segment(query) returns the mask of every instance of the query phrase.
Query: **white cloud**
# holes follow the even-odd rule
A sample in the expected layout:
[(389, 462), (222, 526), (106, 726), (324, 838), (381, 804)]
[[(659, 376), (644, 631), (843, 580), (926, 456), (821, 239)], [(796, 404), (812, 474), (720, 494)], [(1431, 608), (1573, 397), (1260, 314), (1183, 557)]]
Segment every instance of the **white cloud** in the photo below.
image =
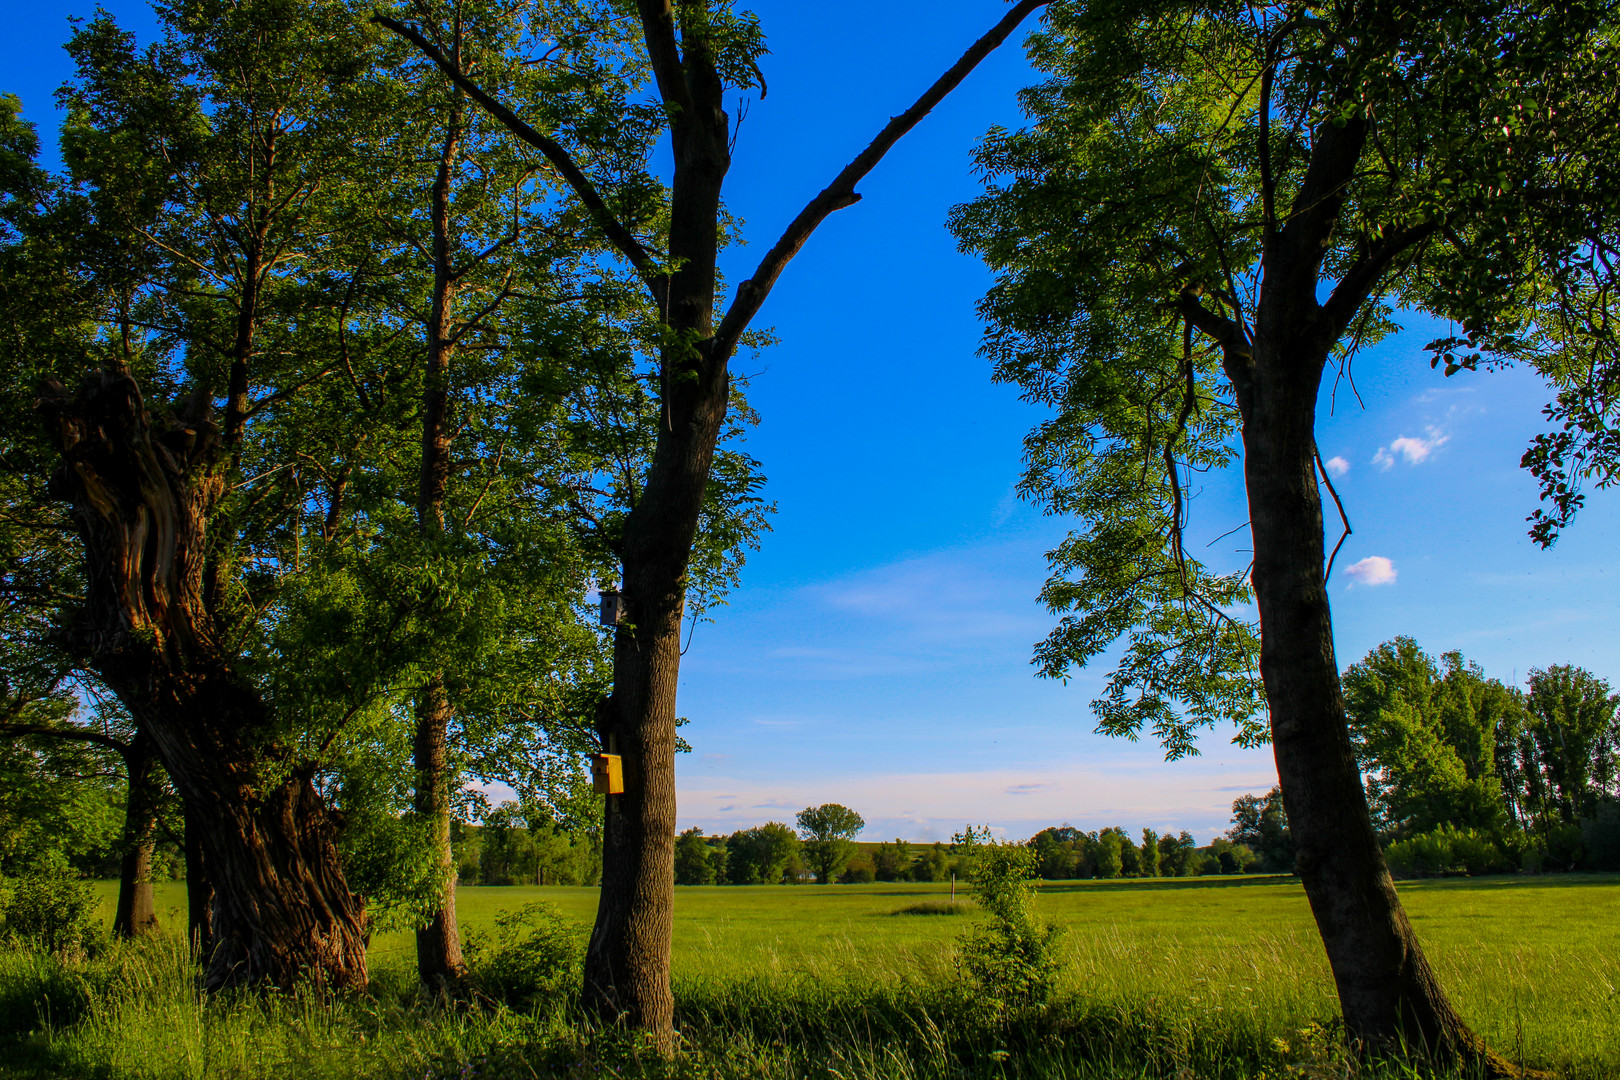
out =
[(1389, 558), (1381, 556), (1370, 556), (1346, 567), (1346, 572), (1354, 581), (1369, 586), (1391, 584), (1396, 581), (1397, 572)]
[(1435, 449), (1449, 441), (1449, 436), (1433, 425), (1426, 429), (1427, 437), (1401, 436), (1392, 441), (1387, 447), (1380, 447), (1371, 462), (1387, 472), (1399, 459), (1404, 459), (1407, 464), (1416, 465), (1427, 459)]
[(1350, 464), (1343, 456), (1336, 456), (1329, 459), (1325, 462), (1325, 466), (1328, 472), (1334, 477), (1343, 477), (1350, 469)]

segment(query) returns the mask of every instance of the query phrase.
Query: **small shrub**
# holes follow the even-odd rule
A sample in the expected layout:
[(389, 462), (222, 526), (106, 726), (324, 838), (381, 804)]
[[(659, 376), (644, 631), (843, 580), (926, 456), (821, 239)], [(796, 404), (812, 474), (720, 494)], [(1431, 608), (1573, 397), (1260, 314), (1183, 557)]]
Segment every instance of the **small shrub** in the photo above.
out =
[(1470, 876), (1503, 871), (1513, 865), (1496, 841), (1488, 834), (1471, 829), (1460, 829), (1447, 824), (1429, 832), (1416, 835), (1392, 845), (1386, 852), (1386, 860), (1392, 873), (1398, 877), (1422, 877), (1461, 873)]
[(583, 956), (582, 928), (561, 914), (554, 904), (536, 901), (496, 916), (493, 938), (475, 932), (469, 933), (466, 951), (471, 978), (480, 990), (517, 1008), (531, 1010), (539, 1006), (557, 1005), (570, 999), (579, 982)]
[(930, 916), (947, 915), (958, 915), (966, 913), (968, 909), (967, 905), (956, 901), (923, 901), (897, 910), (891, 914), (898, 915), (926, 915)]
[(6, 893), (3, 914), (4, 935), (18, 944), (31, 945), (55, 954), (70, 955), (81, 953), (96, 942), (103, 932), (95, 916), (98, 902), (91, 884), (59, 873), (40, 873), (16, 879), (0, 892)]
[(1004, 843), (981, 846), (975, 861), (973, 879), (976, 898), (991, 918), (970, 930), (961, 939), (961, 965), (980, 995), (980, 1002), (994, 1011), (996, 1019), (1005, 1019), (1045, 1007), (1054, 990), (1058, 964), (1056, 953), (1057, 928), (1049, 927), (1033, 915), (1034, 889), (1032, 882), (1039, 868), (1036, 852), (1022, 845)]
[(860, 884), (871, 883), (876, 880), (875, 871), (873, 866), (869, 861), (853, 863), (845, 869), (838, 879), (841, 884)]

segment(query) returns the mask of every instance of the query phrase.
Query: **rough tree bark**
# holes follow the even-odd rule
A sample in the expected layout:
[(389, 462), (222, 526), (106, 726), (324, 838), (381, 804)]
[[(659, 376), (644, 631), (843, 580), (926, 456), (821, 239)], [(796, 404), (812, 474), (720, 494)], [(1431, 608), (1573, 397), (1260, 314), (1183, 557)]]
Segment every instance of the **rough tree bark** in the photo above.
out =
[[(453, 344), (449, 329), (457, 282), (451, 263), (451, 190), (462, 127), (461, 94), (454, 90), (431, 200), (432, 255), (434, 280), (426, 332), (426, 352), (417, 514), (419, 531), (428, 540), (442, 533), (450, 472), (450, 362)], [(414, 811), (431, 822), (433, 838), (445, 884), (439, 907), (429, 924), (416, 930), (419, 977), (426, 985), (449, 988), (462, 981), (466, 973), (457, 924), (455, 862), (450, 840), (451, 780), (447, 751), (448, 733), (454, 711), (440, 671), (419, 692), (416, 708)]]
[(670, 1046), (674, 1014), (669, 970), (676, 805), (674, 763), (681, 615), (688, 568), (712, 461), (729, 402), (729, 359), (786, 265), (827, 216), (860, 200), (854, 188), (892, 147), (1046, 0), (1021, 0), (908, 110), (890, 121), (867, 148), (801, 211), (736, 295), (718, 328), (714, 322), (721, 189), (730, 164), (731, 121), (723, 109), (724, 88), (703, 35), (678, 26), (673, 0), (637, 0), (650, 65), (669, 119), (674, 160), (667, 256), (676, 271), (666, 274), (607, 204), (561, 145), (533, 129), (481, 88), (416, 29), (381, 15), (374, 19), (416, 45), (477, 103), (551, 162), (620, 253), (641, 273), (669, 331), (659, 355), (662, 421), (641, 496), (626, 518), (621, 543), (623, 617), (614, 644), (614, 689), (598, 715), (602, 745), (624, 757), (625, 793), (610, 799), (604, 827), (603, 884), (585, 966), (584, 1004), (611, 1020), (650, 1031), (662, 1047)]
[(208, 513), (224, 488), (215, 430), (200, 403), (177, 416), (155, 422), (127, 372), (92, 373), (73, 396), (53, 381), (43, 389), (39, 409), (63, 459), (52, 479), (53, 494), (67, 502), (85, 550), (86, 598), (70, 637), (87, 665), (115, 692), (154, 746), (187, 809), (214, 887), (213, 934), (205, 984), (211, 988), (263, 981), (286, 987), (305, 975), (334, 986), (364, 985), (366, 978), (363, 906), (344, 881), (331, 822), (307, 770), (296, 767), (272, 736), (272, 718), (259, 694), (231, 667), (203, 598)]
[(113, 931), (118, 936), (131, 938), (155, 932), (159, 925), (154, 903), (151, 870), (157, 830), (157, 807), (159, 792), (155, 755), (150, 737), (138, 732), (124, 754), (128, 787), (122, 841), (124, 850), (121, 859), (119, 891), (115, 908)]

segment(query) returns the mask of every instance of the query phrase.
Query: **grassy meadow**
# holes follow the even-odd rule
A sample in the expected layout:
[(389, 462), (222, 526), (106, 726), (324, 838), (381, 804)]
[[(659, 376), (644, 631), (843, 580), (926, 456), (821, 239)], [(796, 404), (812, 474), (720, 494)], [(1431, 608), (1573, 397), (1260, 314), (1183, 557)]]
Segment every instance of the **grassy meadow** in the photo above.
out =
[[(188, 1077), (331, 1076), (409, 1077), (663, 1075), (718, 1077), (1046, 1077), (1325, 1077), (1353, 1075), (1331, 1032), (1337, 1003), (1301, 887), (1291, 879), (1249, 877), (1043, 883), (1038, 909), (1064, 929), (1062, 991), (1045, 1016), (1016, 1027), (985, 1022), (956, 975), (955, 940), (975, 917), (970, 906), (959, 914), (907, 914), (907, 908), (948, 909), (949, 885), (887, 884), (840, 886), (677, 888), (673, 976), (684, 1043), (674, 1062), (659, 1061), (622, 1035), (590, 1031), (564, 1007), (521, 1013), (490, 1005), (445, 1006), (415, 992), (411, 935), (383, 934), (372, 942), (373, 989), (368, 995), (329, 999), (314, 993), (201, 1002), (191, 986), (185, 959), (174, 938), (139, 948), (117, 947), (76, 965), (34, 955), (0, 959), (0, 1076)], [(1469, 1022), (1505, 1055), (1579, 1079), (1620, 1076), (1620, 875), (1440, 879), (1402, 884), (1402, 897), (1444, 984)], [(459, 893), (458, 910), (464, 930), (487, 933), (498, 913), (542, 898), (586, 929), (594, 911), (594, 889), (470, 886)], [(164, 883), (157, 898), (170, 926), (183, 926), (183, 888)]]

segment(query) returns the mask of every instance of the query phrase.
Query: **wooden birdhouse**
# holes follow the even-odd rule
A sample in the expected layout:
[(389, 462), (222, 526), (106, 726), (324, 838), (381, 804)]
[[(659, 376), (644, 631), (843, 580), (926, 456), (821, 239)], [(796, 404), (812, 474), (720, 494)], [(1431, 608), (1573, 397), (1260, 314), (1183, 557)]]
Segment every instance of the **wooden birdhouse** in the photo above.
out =
[(622, 594), (614, 589), (601, 589), (599, 593), (599, 621), (601, 626), (608, 627), (616, 627), (622, 619), (624, 612), (624, 604)]
[(591, 773), (594, 792), (598, 794), (620, 794), (624, 792), (624, 786), (622, 756), (616, 754), (598, 753), (591, 758)]

